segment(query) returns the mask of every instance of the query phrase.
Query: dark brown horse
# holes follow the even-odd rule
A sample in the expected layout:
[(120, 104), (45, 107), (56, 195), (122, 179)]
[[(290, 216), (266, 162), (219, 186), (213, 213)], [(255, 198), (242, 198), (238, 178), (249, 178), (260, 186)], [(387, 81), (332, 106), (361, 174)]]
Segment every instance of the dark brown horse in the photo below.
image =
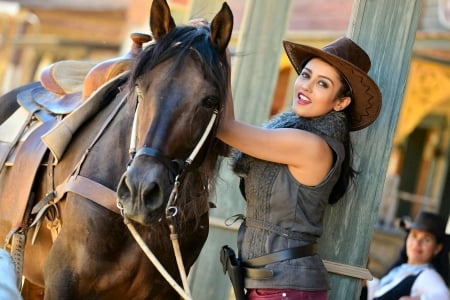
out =
[[(132, 222), (143, 239), (168, 272), (181, 284), (180, 277), (170, 240), (166, 208), (175, 181), (179, 184), (177, 196), (170, 209), (175, 218), (184, 265), (188, 271), (197, 258), (208, 234), (208, 205), (209, 195), (214, 186), (218, 160), (228, 149), (213, 136), (223, 110), (229, 67), (226, 57), (226, 49), (232, 32), (233, 16), (226, 2), (208, 26), (176, 26), (166, 0), (153, 0), (150, 15), (150, 24), (153, 40), (137, 57), (131, 70), (105, 92), (106, 106), (76, 131), (63, 156), (53, 168), (41, 167), (34, 182), (32, 195), (36, 202), (54, 194), (52, 187), (58, 187), (73, 174), (99, 184), (108, 190), (117, 191), (118, 203), (124, 216)], [(54, 243), (46, 226), (49, 221), (45, 218), (32, 246), (31, 239), (37, 227), (26, 228), (33, 219), (18, 230), (27, 233), (23, 273), (28, 283), (45, 288), (45, 299), (179, 299), (178, 294), (165, 280), (146, 257), (124, 224), (124, 217), (87, 198), (85, 194), (69, 191), (57, 202), (62, 226)], [(9, 217), (13, 206), (0, 198), (0, 234), (5, 237), (12, 227)], [(192, 160), (187, 160), (202, 137), (215, 112), (218, 116), (197, 155)], [(90, 188), (89, 194), (102, 198), (102, 192)], [(136, 140), (136, 152), (129, 153), (131, 140)], [(0, 194), (5, 185), (0, 182)], [(114, 208), (116, 202), (105, 205)], [(9, 174), (2, 174), (1, 181)]]

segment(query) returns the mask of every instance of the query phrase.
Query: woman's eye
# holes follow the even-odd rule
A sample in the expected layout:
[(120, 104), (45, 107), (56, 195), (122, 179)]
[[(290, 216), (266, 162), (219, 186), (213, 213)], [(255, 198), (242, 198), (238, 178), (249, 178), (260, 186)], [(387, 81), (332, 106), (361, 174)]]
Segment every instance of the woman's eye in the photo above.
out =
[(309, 78), (309, 74), (306, 72), (302, 72), (301, 71), (300, 76), (304, 78)]
[(425, 237), (424, 240), (425, 242), (430, 243), (434, 240), (430, 237)]
[(328, 88), (329, 87), (328, 83), (323, 81), (319, 81), (318, 83), (321, 87)]

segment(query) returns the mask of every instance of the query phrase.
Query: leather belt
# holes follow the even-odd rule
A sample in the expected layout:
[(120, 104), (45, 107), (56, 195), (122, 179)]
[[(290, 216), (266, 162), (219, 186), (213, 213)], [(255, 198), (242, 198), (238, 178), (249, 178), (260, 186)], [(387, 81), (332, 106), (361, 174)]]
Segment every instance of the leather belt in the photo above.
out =
[(254, 279), (267, 279), (273, 277), (273, 271), (269, 269), (263, 268), (265, 265), (276, 262), (308, 256), (313, 256), (316, 252), (316, 244), (308, 244), (308, 245), (286, 249), (275, 252), (262, 256), (261, 256), (242, 262), (242, 266), (243, 266), (246, 273), (246, 277)]

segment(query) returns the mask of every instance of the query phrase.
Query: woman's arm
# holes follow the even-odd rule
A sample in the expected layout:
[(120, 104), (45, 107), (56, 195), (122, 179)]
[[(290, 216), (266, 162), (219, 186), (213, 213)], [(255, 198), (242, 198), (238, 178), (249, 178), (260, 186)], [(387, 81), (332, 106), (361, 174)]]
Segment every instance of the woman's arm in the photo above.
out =
[(450, 300), (450, 294), (448, 288), (443, 280), (439, 274), (433, 269), (427, 269), (422, 271), (415, 281), (412, 287), (411, 292), (411, 297), (409, 298), (401, 299), (404, 300), (418, 299), (421, 300), (432, 300), (436, 299), (443, 300)]

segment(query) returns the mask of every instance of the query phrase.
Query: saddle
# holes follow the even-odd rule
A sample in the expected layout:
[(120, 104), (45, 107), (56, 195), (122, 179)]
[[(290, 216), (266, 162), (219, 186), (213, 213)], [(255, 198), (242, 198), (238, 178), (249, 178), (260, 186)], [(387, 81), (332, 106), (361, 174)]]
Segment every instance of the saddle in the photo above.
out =
[(49, 66), (42, 71), (39, 82), (21, 88), (17, 95), (17, 101), (21, 106), (5, 121), (0, 126), (0, 169), (9, 168), (3, 191), (0, 190), (1, 199), (4, 204), (0, 209), (1, 213), (9, 213), (13, 216), (11, 234), (28, 225), (27, 210), (30, 214), (32, 206), (30, 194), (38, 168), (42, 165), (45, 155), (50, 151), (53, 165), (57, 164), (71, 140), (73, 135), (82, 124), (100, 110), (107, 104), (104, 96), (110, 88), (116, 85), (118, 81), (122, 82), (127, 78), (132, 62), (142, 49), (142, 44), (150, 40), (150, 36), (143, 34), (131, 34), (133, 42), (130, 52), (123, 56), (98, 63), (86, 61), (77, 61), (69, 60), (57, 62)]

